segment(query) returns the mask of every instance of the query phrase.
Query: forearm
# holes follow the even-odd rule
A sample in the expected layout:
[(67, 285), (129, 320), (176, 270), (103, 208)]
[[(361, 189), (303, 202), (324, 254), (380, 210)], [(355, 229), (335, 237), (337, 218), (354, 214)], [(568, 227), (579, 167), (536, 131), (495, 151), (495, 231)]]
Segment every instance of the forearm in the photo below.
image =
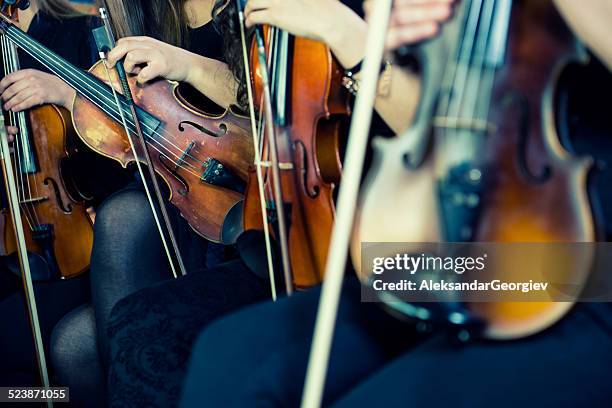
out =
[(192, 54), (189, 71), (185, 80), (196, 89), (221, 107), (228, 108), (231, 104), (236, 104), (237, 96), (237, 82), (229, 68), (226, 64), (219, 61), (194, 54)]
[(412, 71), (396, 66), (392, 66), (389, 72), (383, 74), (379, 81), (379, 91), (375, 101), (375, 109), (388, 126), (396, 133), (400, 133), (407, 129), (411, 124), (417, 109), (420, 97), (420, 77)]
[[(380, 79), (382, 83), (375, 101), (375, 109), (391, 129), (398, 133), (404, 130), (410, 125), (418, 103), (420, 87), (420, 78), (411, 71), (394, 66)], [(342, 3), (338, 2), (338, 8), (333, 17), (343, 20), (342, 26), (334, 25), (330, 22), (327, 29), (329, 33), (326, 37), (330, 49), (344, 68), (350, 69), (362, 61), (365, 55), (365, 46), (368, 24)], [(360, 75), (356, 74), (356, 79), (360, 79)]]
[(612, 70), (612, 23), (612, 2), (609, 0), (590, 0), (587, 2), (572, 0), (555, 0), (557, 7), (567, 22), (577, 35), (591, 50), (596, 55)]
[(73, 106), (73, 102), (76, 95), (76, 91), (68, 86), (69, 85), (64, 85), (67, 87), (66, 88), (60, 101), (58, 101), (57, 105), (71, 111)]

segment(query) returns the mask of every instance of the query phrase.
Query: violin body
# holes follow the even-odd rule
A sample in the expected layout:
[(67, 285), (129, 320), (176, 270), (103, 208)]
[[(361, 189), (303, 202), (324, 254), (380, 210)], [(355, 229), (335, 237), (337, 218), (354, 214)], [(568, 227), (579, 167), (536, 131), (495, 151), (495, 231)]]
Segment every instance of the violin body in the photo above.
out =
[[(363, 280), (372, 272), (359, 264), (361, 242), (445, 242), (555, 243), (594, 242), (597, 236), (587, 189), (587, 181), (592, 159), (572, 156), (561, 144), (555, 127), (554, 106), (556, 83), (565, 65), (584, 59), (574, 37), (565, 25), (551, 1), (514, 1), (511, 15), (505, 61), (497, 70), (492, 86), (490, 109), (485, 123), (468, 118), (462, 123), (451, 123), (455, 118), (432, 116), (430, 107), (421, 106), (421, 114), (428, 116), (430, 127), (423, 126), (423, 117), (401, 138), (375, 141), (375, 159), (362, 196), (352, 244), (352, 256)], [(483, 335), (496, 339), (521, 337), (538, 332), (559, 320), (572, 306), (571, 302), (485, 302), (468, 304), (468, 308), (487, 324)], [(449, 171), (439, 163), (447, 163), (454, 154), (448, 150), (460, 151), (465, 145), (452, 145), (450, 130), (457, 138), (466, 137), (481, 140), (473, 160), (483, 181), (482, 191), (478, 190), (473, 229), (466, 238), (458, 227), (453, 234), (453, 217), (461, 218), (461, 210), (448, 211), (451, 194), (440, 186), (448, 186)], [(585, 284), (592, 261), (592, 254), (586, 253), (560, 265), (552, 259), (525, 259), (519, 264), (526, 269), (520, 276), (550, 276), (562, 282), (565, 274), (572, 274), (574, 283)], [(438, 71), (432, 83), (442, 84), (442, 77)], [(560, 269), (541, 272), (538, 268), (556, 268)], [(434, 99), (425, 95), (426, 101), (433, 103)], [(486, 130), (475, 130), (475, 126), (484, 126)]]
[[(85, 204), (69, 193), (62, 176), (61, 165), (62, 161), (67, 159), (66, 140), (74, 130), (71, 125), (70, 112), (52, 105), (44, 105), (27, 111), (26, 116), (29, 120), (31, 139), (36, 162), (36, 171), (31, 173), (16, 172), (16, 179), (22, 188), (21, 194), (23, 223), (26, 227), (24, 232), (28, 251), (40, 255), (45, 261), (54, 277), (71, 278), (83, 272), (88, 268), (93, 240), (93, 229)], [(3, 230), (3, 256), (17, 252), (11, 217), (5, 214), (5, 224)], [(13, 152), (13, 163), (18, 163), (20, 159)]]
[[(290, 78), (289, 101), (291, 119), (288, 126), (277, 129), (277, 146), (284, 206), (287, 215), (289, 252), (294, 287), (305, 288), (321, 283), (323, 277), (334, 218), (333, 190), (340, 177), (341, 161), (339, 152), (341, 119), (349, 113), (346, 90), (341, 86), (342, 71), (329, 50), (324, 44), (309, 39), (294, 37), (289, 74)], [(252, 169), (245, 201), (244, 229), (262, 229), (262, 220), (256, 173)], [(262, 99), (261, 73), (255, 47), (251, 47), (252, 75), (256, 103)], [(264, 177), (265, 189), (268, 193), (273, 189), (270, 172), (266, 172)], [(265, 148), (262, 153), (262, 161), (269, 162), (269, 153)], [(270, 33), (269, 29), (264, 32), (267, 40)], [(264, 140), (262, 146), (269, 146)]]
[[(241, 219), (243, 194), (239, 188), (215, 185), (202, 180), (207, 171), (212, 171), (207, 165), (218, 166), (222, 174), (230, 171), (233, 178), (238, 178), (246, 183), (249, 169), (253, 162), (253, 146), (250, 136), (248, 120), (229, 110), (220, 115), (208, 115), (198, 111), (181, 100), (176, 83), (159, 80), (141, 87), (136, 84), (135, 77), (129, 77), (129, 83), (136, 104), (159, 120), (161, 124), (148, 142), (149, 152), (156, 171), (166, 184), (170, 192), (170, 202), (178, 208), (181, 214), (195, 231), (204, 237), (215, 242), (232, 243), (242, 229)], [(73, 106), (73, 119), (75, 128), (82, 141), (93, 150), (126, 166), (135, 160), (130, 144), (122, 124), (114, 120), (78, 93)], [(107, 84), (108, 78), (103, 63), (98, 63), (89, 72)], [(112, 85), (119, 94), (121, 89), (115, 70), (111, 71)]]

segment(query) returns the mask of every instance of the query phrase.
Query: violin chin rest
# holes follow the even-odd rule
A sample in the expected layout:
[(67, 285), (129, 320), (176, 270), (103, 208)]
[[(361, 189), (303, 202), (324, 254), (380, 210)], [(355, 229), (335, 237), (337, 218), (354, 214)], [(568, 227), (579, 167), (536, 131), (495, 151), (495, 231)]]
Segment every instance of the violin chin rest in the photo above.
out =
[(234, 244), (243, 231), (243, 205), (245, 201), (241, 200), (234, 205), (227, 213), (222, 226), (221, 233), (221, 243), (228, 245)]

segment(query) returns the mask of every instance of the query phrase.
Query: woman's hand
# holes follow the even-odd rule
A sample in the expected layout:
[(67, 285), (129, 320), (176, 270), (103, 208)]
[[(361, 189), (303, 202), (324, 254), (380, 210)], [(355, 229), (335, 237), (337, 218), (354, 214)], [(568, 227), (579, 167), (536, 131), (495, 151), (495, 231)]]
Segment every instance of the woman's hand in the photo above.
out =
[[(387, 41), (387, 47), (393, 49), (403, 45), (412, 44), (433, 37), (438, 33), (441, 23), (447, 20), (451, 17), (454, 0), (394, 0), (393, 8), (389, 25), (389, 29)], [(372, 6), (372, 0), (366, 0), (364, 7), (366, 14), (366, 19), (370, 17)]]
[(120, 60), (124, 58), (124, 67), (127, 73), (137, 75), (137, 83), (144, 84), (156, 78), (160, 78), (188, 83), (220, 106), (227, 107), (235, 103), (237, 86), (235, 80), (226, 64), (213, 59), (198, 55), (149, 37), (128, 37), (118, 40), (115, 48), (108, 53), (108, 62), (112, 67)]
[(348, 7), (338, 0), (248, 0), (245, 10), (245, 22), (248, 27), (263, 24), (271, 25), (287, 31), (295, 36), (308, 38), (325, 43), (330, 48), (341, 64), (346, 68), (356, 65), (363, 57), (365, 40), (367, 33), (367, 24)]
[(262, 24), (272, 25), (287, 31), (296, 36), (308, 38), (327, 43), (329, 38), (333, 34), (335, 29), (343, 28), (341, 24), (343, 17), (342, 11), (345, 7), (340, 1), (336, 0), (248, 0), (244, 11), (247, 28)]
[(37, 106), (49, 103), (58, 105), (69, 109), (76, 92), (56, 76), (33, 69), (24, 69), (12, 73), (4, 77), (0, 82), (0, 95), (4, 104), (4, 109), (19, 112)]
[(149, 37), (138, 36), (122, 38), (118, 40), (115, 48), (108, 53), (108, 61), (110, 66), (114, 66), (118, 61), (124, 58), (124, 66), (127, 73), (132, 74), (137, 74), (137, 79), (138, 83), (143, 84), (159, 77), (180, 82), (189, 82), (190, 78), (190, 73), (194, 58), (200, 57), (188, 51)]

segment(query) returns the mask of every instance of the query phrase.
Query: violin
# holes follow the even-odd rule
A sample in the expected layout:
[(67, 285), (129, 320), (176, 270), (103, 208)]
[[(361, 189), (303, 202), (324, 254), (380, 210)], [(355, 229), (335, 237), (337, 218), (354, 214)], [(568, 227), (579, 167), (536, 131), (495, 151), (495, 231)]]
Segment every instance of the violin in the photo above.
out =
[[(265, 26), (261, 38), (265, 44), (265, 54), (270, 66), (262, 66), (257, 43), (254, 38), (250, 48), (251, 72), (255, 106), (262, 117), (266, 108), (262, 102), (264, 98), (263, 70), (270, 70), (271, 105), (274, 123), (264, 131), (259, 145), (263, 171), (262, 177), (267, 219), (281, 247), (286, 282), (297, 288), (306, 288), (320, 283), (323, 278), (334, 218), (334, 189), (340, 178), (341, 164), (339, 149), (342, 123), (349, 114), (348, 93), (342, 85), (342, 70), (325, 44), (305, 38), (294, 37), (279, 29)], [(245, 229), (262, 229), (262, 207), (256, 172), (251, 170), (243, 213)], [(285, 220), (283, 227), (281, 215)]]
[[(453, 22), (425, 56), (434, 57), (423, 62), (429, 67), (444, 61), (441, 55), (448, 56), (444, 70), (425, 72), (431, 81), (427, 103), (421, 103), (419, 125), (394, 140), (376, 140), (374, 163), (362, 193), (353, 244), (353, 259), (358, 266), (359, 242), (444, 242), (556, 244), (594, 242), (599, 234), (593, 216), (587, 180), (594, 161), (590, 157), (575, 157), (563, 145), (556, 130), (554, 106), (557, 80), (566, 64), (585, 62), (585, 55), (551, 1), (464, 1)], [(467, 321), (479, 322), (478, 335), (496, 339), (523, 337), (544, 330), (569, 312), (573, 301), (501, 302), (474, 302), (460, 306), (466, 310), (447, 310), (441, 314), (457, 312)], [(512, 259), (508, 250), (486, 265), (496, 279), (527, 279), (544, 276), (550, 282), (571, 282), (580, 288), (586, 284), (594, 254), (586, 250), (575, 256), (559, 256), (559, 250), (525, 251)], [(365, 280), (372, 270), (361, 264), (361, 277)], [(516, 265), (510, 277), (507, 265)]]
[[(13, 171), (16, 181), (25, 231), (25, 240), (31, 257), (40, 261), (47, 267), (36, 270), (47, 270), (50, 274), (44, 278), (50, 279), (74, 277), (88, 269), (93, 239), (92, 224), (85, 204), (78, 196), (76, 187), (69, 188), (62, 176), (63, 163), (69, 158), (65, 142), (75, 135), (68, 110), (51, 105), (44, 105), (25, 112), (6, 112), (8, 125), (17, 127), (19, 131), (13, 143), (12, 161), (14, 166)], [(2, 50), (3, 76), (20, 69), (18, 55), (15, 47), (3, 34), (0, 40)], [(13, 231), (13, 223), (4, 210), (4, 218), (5, 224), (0, 239), (2, 243), (2, 255), (14, 254), (17, 250), (17, 245)]]
[[(394, 139), (373, 140), (374, 159), (360, 195), (359, 182), (364, 160), (378, 80), (378, 67), (382, 59), (392, 0), (379, 0), (373, 4), (364, 62), (363, 76), (352, 119), (342, 183), (339, 193), (337, 217), (317, 317), (301, 407), (317, 407), (321, 404), (346, 260), (345, 254), (350, 245), (353, 264), (364, 284), (371, 283), (372, 267), (361, 263), (361, 242), (415, 243), (410, 248), (420, 243), (463, 242), (534, 243), (546, 244), (595, 242), (598, 234), (589, 200), (587, 181), (593, 162), (591, 158), (573, 156), (562, 144), (555, 127), (554, 106), (557, 80), (566, 64), (586, 61), (577, 41), (557, 12), (552, 1), (532, 0), (464, 0), (452, 23), (445, 26), (437, 39), (420, 45), (414, 51), (420, 61), (423, 91), (414, 122), (408, 130)], [(567, 313), (573, 302), (473, 302), (459, 307), (452, 301), (438, 313), (434, 303), (408, 304), (392, 296), (379, 298), (394, 314), (417, 321), (440, 323), (436, 319), (445, 319), (445, 326), (459, 328), (459, 340), (467, 340), (465, 323), (477, 322), (478, 335), (494, 339), (508, 339), (531, 335), (547, 328)], [(549, 268), (546, 275), (565, 283), (567, 276), (579, 288), (584, 287), (594, 255), (591, 250), (574, 257), (561, 256), (562, 261), (551, 259), (549, 250), (544, 257), (522, 256), (529, 259), (510, 259), (506, 256), (489, 266), (493, 271), (504, 269), (503, 263), (520, 262), (521, 276), (542, 276), (541, 266)]]
[[(201, 111), (185, 100), (177, 89), (178, 83), (165, 80), (158, 80), (143, 86), (137, 85), (135, 77), (128, 78), (129, 87), (133, 94), (138, 120), (133, 120), (128, 102), (121, 92), (121, 85), (115, 70), (107, 73), (103, 63), (98, 62), (87, 72), (80, 70), (33, 39), (14, 25), (4, 14), (0, 23), (0, 31), (11, 41), (72, 87), (77, 93), (72, 110), (74, 126), (79, 137), (93, 151), (115, 160), (125, 167), (136, 160), (122, 123), (122, 118), (127, 119), (127, 127), (131, 134), (137, 135), (139, 126), (142, 130), (154, 169), (169, 189), (169, 200), (197, 233), (212, 242), (233, 243), (242, 229), (242, 206), (244, 187), (248, 178), (248, 168), (253, 164), (253, 147), (250, 141), (248, 120), (231, 108), (220, 114), (211, 114)], [(115, 101), (114, 89), (118, 95), (119, 105)]]

